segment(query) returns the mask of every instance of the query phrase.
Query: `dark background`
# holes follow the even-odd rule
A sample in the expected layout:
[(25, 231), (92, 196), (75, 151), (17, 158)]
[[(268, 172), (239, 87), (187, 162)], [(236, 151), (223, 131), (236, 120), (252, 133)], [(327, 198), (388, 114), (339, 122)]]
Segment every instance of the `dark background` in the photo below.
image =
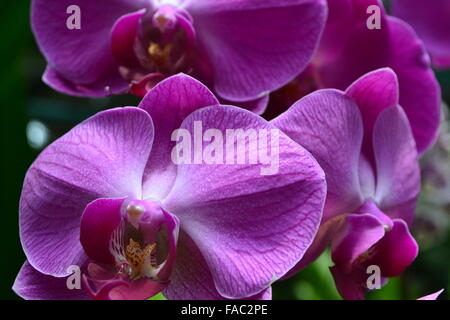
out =
[[(18, 205), (24, 176), (27, 169), (43, 147), (69, 130), (76, 124), (97, 112), (104, 109), (128, 105), (137, 105), (138, 100), (130, 96), (118, 96), (101, 99), (90, 99), (69, 97), (58, 93), (46, 86), (40, 79), (46, 63), (36, 46), (29, 24), (29, 0), (19, 1), (4, 1), (0, 6), (0, 48), (1, 158), (0, 269), (0, 299), (18, 299), (11, 288), (18, 271), (25, 259), (20, 243), (18, 229)], [(447, 300), (450, 287), (450, 213), (450, 193), (445, 193), (450, 184), (450, 149), (443, 141), (432, 154), (439, 157), (431, 157), (426, 162), (427, 167), (439, 165), (441, 170), (424, 176), (424, 190), (429, 190), (422, 195), (418, 215), (413, 231), (420, 244), (421, 250), (417, 259), (404, 275), (392, 280), (382, 289), (369, 294), (369, 299), (415, 299), (443, 288), (447, 291), (440, 297)], [(274, 285), (274, 299), (340, 299), (328, 269), (331, 264), (329, 254), (325, 253), (320, 259), (293, 278)], [(443, 94), (447, 102), (450, 101), (450, 73), (440, 72), (437, 76), (443, 88)], [(448, 178), (443, 172), (448, 167)]]

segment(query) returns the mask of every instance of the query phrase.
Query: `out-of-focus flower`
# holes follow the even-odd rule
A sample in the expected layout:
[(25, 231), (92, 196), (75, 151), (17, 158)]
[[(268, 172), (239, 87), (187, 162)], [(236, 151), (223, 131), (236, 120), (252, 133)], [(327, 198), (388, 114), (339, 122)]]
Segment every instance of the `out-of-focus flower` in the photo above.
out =
[[(32, 25), (38, 44), (49, 64), (43, 78), (50, 87), (67, 94), (96, 97), (125, 92), (131, 88), (132, 93), (142, 96), (153, 86), (167, 76), (182, 72), (192, 75), (208, 85), (225, 101), (232, 101), (261, 113), (266, 106), (269, 92), (279, 88), (295, 78), (307, 65), (317, 45), (325, 24), (327, 9), (325, 0), (153, 0), (105, 0), (93, 1), (87, 0), (67, 1), (34, 0), (32, 4)], [(74, 4), (80, 7), (81, 16), (80, 29), (71, 30), (65, 27), (68, 16), (65, 9)]]
[(418, 300), (437, 300), (437, 299), (444, 290), (445, 289), (442, 289), (434, 293), (417, 299)]
[(393, 15), (405, 21), (411, 25), (423, 41), (427, 49), (431, 56), (433, 65), (437, 68), (450, 68), (450, 2), (447, 0), (434, 0), (431, 4), (421, 0), (393, 0), (391, 3)]
[(416, 258), (418, 247), (408, 228), (412, 223), (416, 201), (420, 188), (420, 175), (416, 149), (410, 126), (404, 111), (399, 105), (398, 84), (395, 73), (390, 69), (378, 69), (357, 80), (344, 92), (333, 89), (323, 89), (306, 96), (272, 122), (294, 140), (310, 151), (325, 171), (328, 188), (323, 220), (318, 235), (300, 263), (293, 269), (292, 273), (316, 259), (330, 242), (332, 247), (332, 259), (335, 264), (331, 269), (339, 292), (345, 299), (362, 299), (367, 289), (366, 284), (368, 278), (367, 267), (377, 265), (380, 269), (382, 280), (399, 275)]
[[(399, 19), (386, 15), (381, 2), (374, 0), (328, 0), (329, 12), (326, 27), (317, 52), (306, 70), (293, 82), (281, 89), (271, 96), (271, 104), (267, 111), (273, 116), (289, 106), (295, 101), (314, 90), (324, 88), (335, 88), (343, 90), (360, 77), (369, 72), (379, 68), (388, 67), (392, 68), (398, 76), (400, 104), (409, 119), (418, 150), (420, 154), (429, 148), (434, 141), (439, 127), (440, 107), (440, 88), (430, 67), (429, 57), (425, 50), (421, 41), (410, 26)], [(369, 29), (366, 24), (369, 17), (366, 10), (372, 5), (378, 5), (381, 11), (380, 22), (380, 29)]]
[[(14, 289), (20, 296), (30, 299), (79, 299), (88, 297), (98, 299), (146, 299), (163, 290), (165, 296), (171, 299), (271, 298), (270, 285), (299, 261), (315, 236), (319, 226), (326, 194), (324, 173), (310, 154), (281, 132), (279, 138), (279, 171), (272, 175), (260, 175), (261, 164), (175, 164), (170, 157), (176, 142), (171, 140), (174, 130), (182, 128), (195, 137), (195, 123), (201, 122), (204, 130), (214, 129), (224, 134), (228, 128), (279, 130), (253, 113), (236, 107), (220, 105), (212, 93), (198, 81), (183, 74), (167, 79), (155, 86), (145, 97), (138, 108), (120, 108), (102, 112), (82, 123), (44, 150), (27, 172), (20, 203), (20, 236), (27, 259), (14, 284)], [(66, 278), (72, 265), (78, 265), (83, 273), (83, 290), (67, 290)], [(256, 149), (249, 149), (246, 153), (269, 151), (269, 143), (260, 143)], [(204, 148), (209, 145), (206, 140), (201, 142)]]
[(434, 146), (421, 157), (420, 161), (422, 182), (421, 195), (419, 199), (416, 214), (416, 221), (414, 225), (414, 233), (423, 248), (431, 245), (442, 239), (446, 236), (450, 222), (450, 135), (448, 111), (448, 106), (443, 103), (442, 108), (441, 124), (438, 137)]

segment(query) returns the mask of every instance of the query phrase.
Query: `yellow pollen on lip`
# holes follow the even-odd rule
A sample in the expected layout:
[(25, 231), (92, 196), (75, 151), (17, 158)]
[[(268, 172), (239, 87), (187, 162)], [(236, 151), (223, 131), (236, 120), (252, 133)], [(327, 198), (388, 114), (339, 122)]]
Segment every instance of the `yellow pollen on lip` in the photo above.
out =
[(160, 44), (152, 42), (151, 42), (148, 48), (148, 53), (151, 58), (158, 67), (163, 68), (167, 65), (169, 61), (169, 57), (172, 49), (172, 44), (168, 44), (161, 48)]
[(139, 243), (130, 238), (129, 244), (127, 246), (125, 251), (126, 257), (132, 268), (132, 272), (131, 276), (134, 280), (140, 277), (142, 273), (142, 268), (146, 261), (150, 261), (152, 251), (153, 251), (156, 246), (156, 243), (147, 245), (143, 250)]

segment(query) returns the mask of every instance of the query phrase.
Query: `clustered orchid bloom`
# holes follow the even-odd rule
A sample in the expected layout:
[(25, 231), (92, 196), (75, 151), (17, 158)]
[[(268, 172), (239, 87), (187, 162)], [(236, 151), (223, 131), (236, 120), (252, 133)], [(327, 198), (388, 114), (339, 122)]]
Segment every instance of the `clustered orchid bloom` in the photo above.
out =
[(421, 0), (392, 0), (392, 14), (397, 17), (405, 21), (411, 25), (423, 41), (427, 49), (431, 56), (433, 65), (439, 69), (450, 68), (450, 2), (446, 0), (434, 0), (431, 5), (425, 1)]
[[(327, 10), (325, 0), (100, 0), (94, 1), (86, 0), (68, 1), (34, 0), (32, 6), (32, 25), (38, 44), (49, 64), (42, 79), (55, 90), (71, 95), (97, 97), (129, 91), (141, 97), (156, 83), (168, 76), (181, 72), (192, 75), (213, 89), (223, 101), (233, 101), (258, 113), (263, 112), (268, 100), (268, 93), (285, 85), (307, 66), (316, 47), (325, 24)], [(65, 10), (71, 5), (78, 5), (82, 16), (80, 30), (71, 30), (65, 27), (68, 16)]]
[(367, 267), (373, 265), (379, 266), (383, 278), (396, 277), (416, 258), (418, 247), (408, 229), (412, 222), (416, 200), (420, 189), (420, 176), (416, 146), (410, 125), (405, 113), (399, 105), (399, 89), (396, 74), (390, 69), (379, 69), (364, 76), (352, 84), (345, 92), (334, 89), (319, 90), (305, 97), (293, 105), (288, 111), (271, 122), (311, 152), (325, 172), (328, 189), (323, 218), (318, 235), (300, 263), (290, 272), (293, 273), (312, 261), (331, 243), (332, 258), (334, 265), (331, 270), (340, 294), (346, 299), (363, 299), (366, 291)]
[[(381, 1), (375, 0), (328, 0), (329, 11), (327, 23), (317, 51), (310, 64), (304, 72), (298, 76), (296, 81), (283, 88), (272, 97), (273, 102), (268, 111), (273, 107), (276, 111), (282, 107), (287, 108), (301, 97), (317, 89), (330, 88), (344, 90), (360, 77), (367, 73), (380, 68), (388, 67), (394, 70), (398, 78), (400, 97), (400, 103), (410, 121), (417, 148), (420, 154), (427, 150), (435, 141), (440, 123), (440, 89), (430, 65), (429, 57), (425, 50), (422, 42), (417, 36), (412, 28), (402, 20), (385, 14)], [(367, 8), (374, 5), (380, 7), (380, 29), (368, 29), (367, 24), (368, 19)]]
[[(160, 82), (144, 98), (138, 108), (126, 107), (101, 112), (77, 126), (42, 152), (27, 172), (20, 203), (20, 236), (27, 259), (14, 284), (14, 290), (26, 299), (146, 299), (161, 291), (170, 299), (271, 299), (271, 283), (281, 277), (299, 261), (312, 241), (319, 227), (326, 193), (324, 172), (308, 152), (281, 132), (279, 139), (279, 172), (273, 175), (260, 175), (260, 165), (248, 164), (223, 165), (218, 164), (174, 165), (170, 158), (175, 142), (170, 139), (174, 129), (183, 128), (192, 133), (194, 121), (202, 121), (204, 127), (223, 131), (234, 128), (276, 129), (273, 125), (251, 112), (233, 106), (222, 106), (210, 91), (198, 81), (185, 75), (177, 75)], [(79, 265), (83, 273), (83, 290), (68, 290), (65, 278), (71, 265)], [(258, 144), (259, 149), (269, 147)]]
[[(25, 299), (147, 299), (161, 293), (169, 299), (271, 299), (271, 283), (297, 273), (330, 247), (333, 265), (330, 269), (339, 292), (344, 299), (363, 299), (370, 287), (368, 269), (377, 266), (381, 276), (380, 286), (400, 274), (417, 258), (418, 246), (410, 231), (420, 190), (419, 157), (435, 142), (440, 122), (440, 89), (431, 66), (442, 68), (450, 67), (450, 0), (435, 0), (435, 5), (425, 5), (422, 0), (392, 0), (392, 16), (387, 15), (380, 0), (32, 0), (31, 24), (39, 47), (48, 63), (42, 80), (57, 91), (74, 96), (97, 97), (129, 93), (143, 99), (138, 106), (105, 110), (78, 125), (45, 149), (27, 171), (20, 200), (19, 219), (21, 241), (27, 259), (17, 277), (12, 290)], [(220, 154), (228, 161), (183, 163), (173, 161), (178, 145), (174, 135), (179, 129), (195, 138), (188, 145), (195, 152), (219, 142), (217, 137), (195, 139), (199, 122), (203, 130), (227, 135), (230, 129), (279, 131), (277, 147), (278, 170), (270, 175), (261, 174), (265, 164), (229, 161), (242, 157), (238, 152)], [(243, 158), (272, 153), (273, 141), (250, 146), (245, 139), (233, 142), (232, 147), (247, 146)], [(76, 266), (81, 270), (81, 288), (69, 288), (67, 282)], [(379, 27), (368, 27), (369, 8), (379, 8)], [(419, 299), (436, 300), (442, 290)], [(78, 19), (77, 25), (70, 27), (68, 19)]]

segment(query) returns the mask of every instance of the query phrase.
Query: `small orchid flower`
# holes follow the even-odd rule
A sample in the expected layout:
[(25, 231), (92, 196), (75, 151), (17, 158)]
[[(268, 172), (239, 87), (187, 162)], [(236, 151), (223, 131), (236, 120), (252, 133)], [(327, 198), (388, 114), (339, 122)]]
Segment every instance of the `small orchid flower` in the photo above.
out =
[[(87, 0), (67, 1), (34, 0), (32, 4), (32, 27), (39, 46), (49, 64), (42, 79), (51, 87), (66, 94), (94, 97), (123, 93), (129, 90), (137, 96), (143, 96), (153, 86), (166, 77), (181, 72), (192, 75), (213, 89), (223, 101), (233, 101), (261, 113), (268, 102), (268, 93), (281, 87), (293, 79), (306, 67), (316, 47), (325, 24), (327, 9), (325, 0), (171, 0), (100, 0), (95, 2)], [(69, 16), (65, 11), (71, 4), (80, 7), (80, 29), (69, 29), (65, 27)]]
[(333, 89), (319, 90), (303, 98), (272, 122), (295, 141), (305, 147), (317, 160), (325, 172), (328, 189), (323, 218), (318, 235), (302, 260), (290, 273), (295, 272), (317, 258), (330, 243), (334, 265), (331, 269), (339, 292), (345, 299), (362, 299), (367, 289), (368, 266), (377, 266), (380, 270), (380, 286), (387, 277), (397, 277), (415, 258), (419, 249), (408, 228), (412, 223), (416, 201), (420, 188), (420, 178), (416, 147), (408, 120), (399, 102), (397, 77), (391, 69), (379, 69), (364, 76), (352, 84), (345, 92)]
[[(162, 81), (147, 94), (138, 108), (128, 107), (101, 112), (77, 126), (42, 152), (27, 172), (20, 201), (20, 236), (27, 259), (14, 284), (14, 291), (26, 299), (146, 299), (161, 291), (170, 299), (271, 299), (271, 282), (282, 276), (299, 261), (313, 239), (319, 226), (326, 193), (325, 178), (322, 170), (310, 154), (281, 132), (279, 138), (279, 171), (272, 175), (260, 175), (261, 164), (174, 164), (171, 154), (176, 144), (172, 139), (174, 131), (181, 128), (192, 134), (199, 120), (205, 130), (213, 129), (223, 133), (230, 128), (279, 130), (255, 114), (237, 107), (223, 106), (203, 84), (185, 75), (177, 75)], [(69, 290), (65, 284), (71, 266), (79, 266), (82, 272), (82, 290)], [(256, 149), (248, 149), (246, 153), (268, 151), (269, 145), (260, 143)]]
[(395, 0), (391, 2), (393, 15), (405, 21), (411, 25), (423, 41), (427, 49), (431, 56), (433, 65), (439, 69), (450, 68), (450, 38), (449, 34), (450, 26), (450, 2), (446, 0), (437, 0), (433, 1), (432, 5), (428, 5), (426, 1), (420, 0)]
[[(440, 122), (440, 88), (430, 66), (429, 58), (421, 41), (410, 26), (404, 22), (394, 17), (386, 16), (381, 1), (375, 0), (328, 0), (329, 13), (325, 30), (318, 49), (307, 69), (292, 83), (283, 88), (271, 97), (272, 102), (267, 111), (276, 116), (280, 113), (280, 107), (286, 108), (305, 95), (317, 89), (330, 88), (345, 90), (349, 85), (368, 72), (381, 68), (388, 67), (394, 70), (399, 80), (400, 104), (404, 110), (409, 120), (420, 155), (431, 146), (436, 138)], [(368, 13), (368, 8), (375, 5), (380, 9), (380, 29), (369, 29), (367, 24), (372, 15)]]

